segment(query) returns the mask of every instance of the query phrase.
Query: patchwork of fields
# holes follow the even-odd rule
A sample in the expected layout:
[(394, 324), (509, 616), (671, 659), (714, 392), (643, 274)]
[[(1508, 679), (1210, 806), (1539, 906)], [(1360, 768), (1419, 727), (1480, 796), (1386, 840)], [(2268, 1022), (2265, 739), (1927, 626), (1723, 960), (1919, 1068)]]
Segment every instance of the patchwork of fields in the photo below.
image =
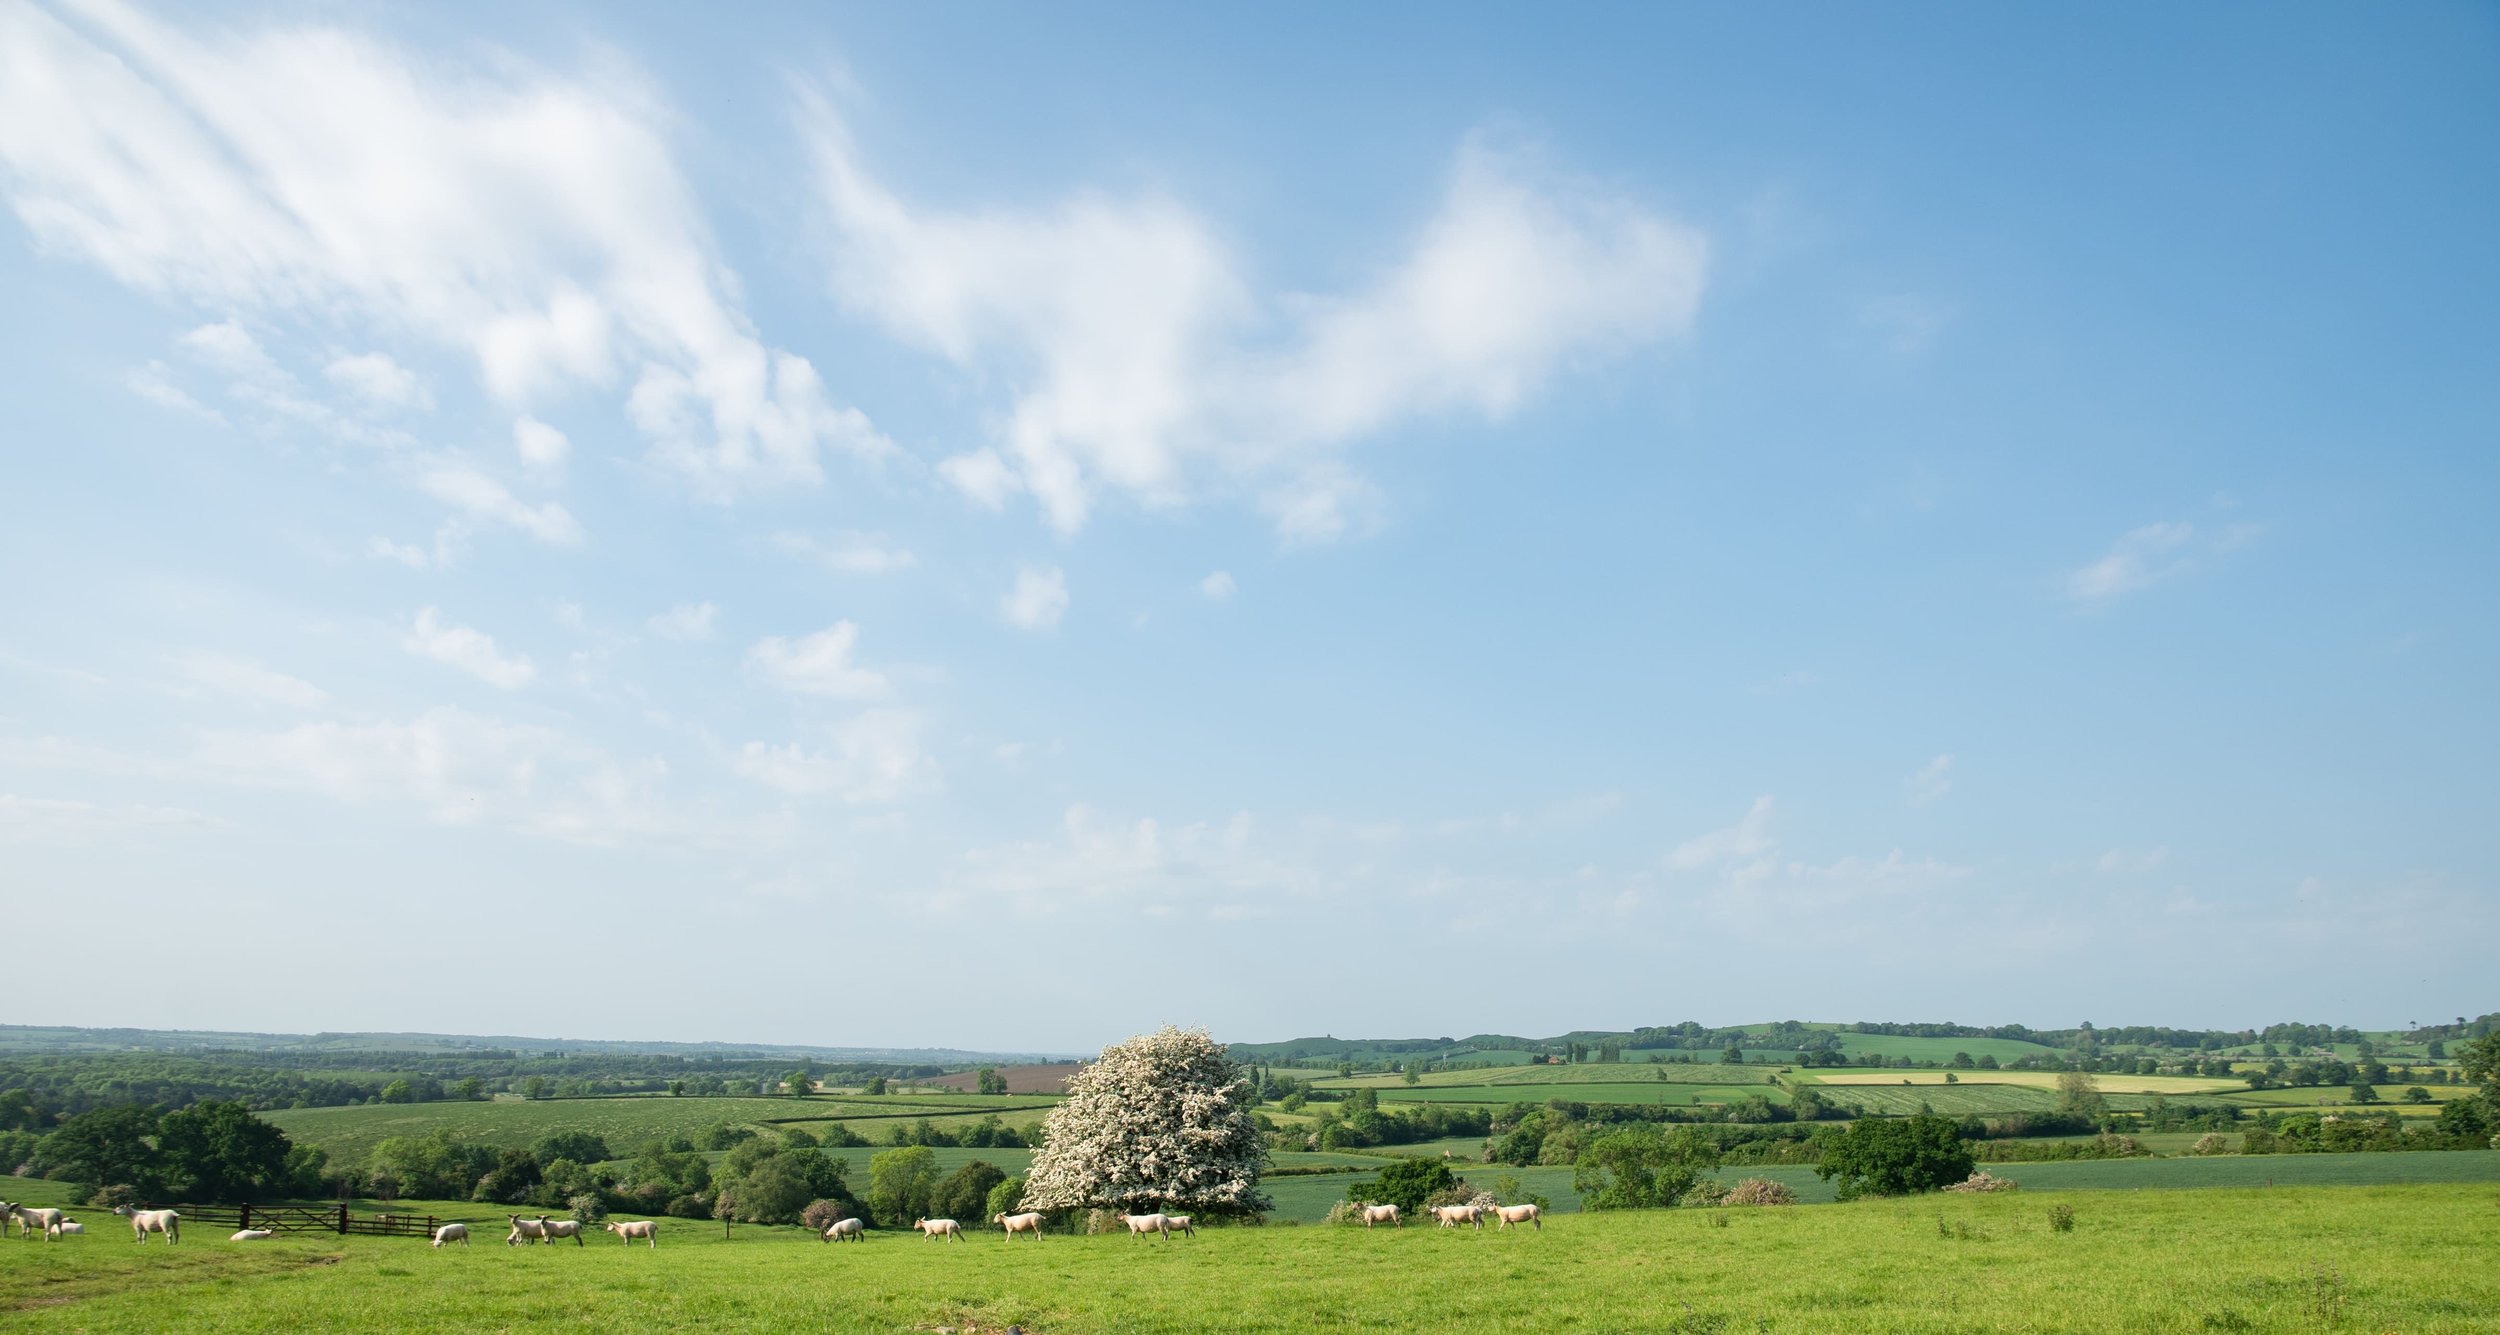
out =
[(1006, 1122), (1036, 1123), (1054, 1101), (1028, 1096), (946, 1095), (921, 1098), (673, 1098), (665, 1096), (559, 1100), (391, 1104), (272, 1111), (261, 1116), (299, 1142), (321, 1146), (342, 1162), (363, 1159), (380, 1140), (398, 1136), (424, 1136), (442, 1128), (457, 1138), (498, 1147), (524, 1147), (558, 1131), (599, 1134), (618, 1150), (674, 1135), (698, 1137), (716, 1125), (790, 1123), (807, 1126), (839, 1121), (875, 1140), (891, 1120), (926, 1117), (941, 1125), (965, 1124), (996, 1113)]

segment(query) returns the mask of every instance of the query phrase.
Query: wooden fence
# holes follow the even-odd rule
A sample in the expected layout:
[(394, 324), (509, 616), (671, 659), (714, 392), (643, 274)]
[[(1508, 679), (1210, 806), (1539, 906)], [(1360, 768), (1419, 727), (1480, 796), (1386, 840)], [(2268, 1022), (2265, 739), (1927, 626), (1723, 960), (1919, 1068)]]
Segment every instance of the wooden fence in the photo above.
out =
[(443, 1220), (431, 1215), (378, 1214), (358, 1215), (343, 1204), (333, 1207), (266, 1206), (245, 1204), (237, 1206), (203, 1205), (179, 1205), (174, 1207), (184, 1224), (236, 1229), (255, 1228), (284, 1233), (322, 1232), (343, 1235), (430, 1238), (441, 1224), (451, 1222), (477, 1223), (469, 1220)]

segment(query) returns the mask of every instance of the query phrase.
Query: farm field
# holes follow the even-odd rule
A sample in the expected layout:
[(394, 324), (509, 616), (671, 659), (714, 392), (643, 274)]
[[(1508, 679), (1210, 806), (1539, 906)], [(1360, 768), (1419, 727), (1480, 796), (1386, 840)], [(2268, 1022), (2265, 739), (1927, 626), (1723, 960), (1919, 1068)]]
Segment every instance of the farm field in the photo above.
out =
[[(2099, 1090), (2105, 1094), (2128, 1093), (2174, 1096), (2246, 1090), (2245, 1082), (2231, 1079), (2174, 1076), (2101, 1074), (2093, 1077)], [(1801, 1077), (1819, 1084), (1838, 1086), (1877, 1085), (1945, 1085), (1947, 1072), (1927, 1070), (1913, 1071), (1827, 1071), (1801, 1072)], [(2054, 1072), (1987, 1071), (1983, 1072), (1951, 1072), (1962, 1085), (1983, 1084), (2056, 1090), (2060, 1076)]]
[(1590, 1082), (1445, 1086), (1422, 1085), (1389, 1087), (1378, 1090), (1381, 1103), (1426, 1103), (1504, 1106), (1514, 1103), (1541, 1103), (1551, 1100), (1640, 1105), (1690, 1105), (1698, 1103), (1739, 1101), (1758, 1094), (1777, 1102), (1786, 1102), (1785, 1092), (1768, 1085), (1729, 1086), (1651, 1080), (1613, 1083)]
[(1978, 1037), (1962, 1038), (1941, 1038), (1872, 1034), (1835, 1030), (1836, 1035), (1843, 1051), (1854, 1055), (1873, 1055), (1917, 1061), (1949, 1061), (1957, 1053), (1967, 1053), (1972, 1057), (1993, 1056), (2002, 1062), (2033, 1056), (2054, 1056), (2060, 1051), (2054, 1047), (2021, 1040)]
[(869, 1118), (860, 1128), (865, 1132), (895, 1118), (930, 1117), (933, 1121), (974, 1120), (989, 1113), (1035, 1121), (1052, 1101), (1030, 1097), (961, 1095), (922, 1099), (871, 1098), (841, 1099), (620, 1097), (616, 1098), (366, 1105), (273, 1111), (261, 1115), (297, 1142), (320, 1146), (340, 1161), (362, 1160), (383, 1138), (426, 1135), (443, 1128), (457, 1138), (502, 1147), (524, 1147), (551, 1133), (573, 1131), (596, 1133), (620, 1151), (649, 1140), (677, 1134), (696, 1136), (718, 1124), (808, 1123)]
[[(824, 1246), (797, 1229), (663, 1227), (661, 1247), (454, 1248), (436, 1252), (415, 1241), (304, 1235), (244, 1246), (206, 1238), (144, 1249), (111, 1234), (0, 1249), (0, 1304), (15, 1329), (231, 1332), (356, 1328), (509, 1330), (536, 1327), (782, 1332), (794, 1323), (837, 1332), (1024, 1327), (1043, 1335), (1335, 1329), (1541, 1331), (1558, 1326), (1557, 1295), (1568, 1295), (1569, 1325), (1593, 1330), (2023, 1332), (2400, 1330), (2421, 1335), (2483, 1331), (2500, 1296), (2500, 1273), (2486, 1263), (2500, 1233), (2487, 1186), (2421, 1185), (1934, 1198), (1773, 1210), (1680, 1211), (1558, 1216), (1540, 1232), (1303, 1228), (1217, 1229), (1172, 1242), (1056, 1236), (1016, 1245), (984, 1233), (958, 1246), (882, 1233), (854, 1246)], [(2053, 1201), (2076, 1207), (2074, 1232), (2050, 1232), (2044, 1212)]]

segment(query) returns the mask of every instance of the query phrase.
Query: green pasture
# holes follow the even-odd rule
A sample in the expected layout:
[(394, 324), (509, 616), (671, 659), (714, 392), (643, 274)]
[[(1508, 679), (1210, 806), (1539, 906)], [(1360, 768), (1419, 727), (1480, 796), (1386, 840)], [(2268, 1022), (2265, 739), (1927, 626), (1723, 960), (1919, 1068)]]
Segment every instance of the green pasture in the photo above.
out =
[[(1540, 1231), (1280, 1227), (1211, 1230), (1177, 1240), (1058, 1236), (1013, 1244), (985, 1231), (958, 1245), (881, 1232), (859, 1245), (823, 1245), (801, 1230), (664, 1222), (657, 1251), (599, 1238), (587, 1246), (429, 1248), (419, 1241), (302, 1235), (251, 1245), (195, 1234), (179, 1247), (133, 1246), (125, 1233), (0, 1247), (0, 1310), (18, 1331), (253, 1332), (343, 1329), (828, 1331), (1001, 1330), (1013, 1322), (1042, 1335), (1369, 1330), (1771, 1332), (2286, 1332), (2333, 1330), (2441, 1335), (2486, 1331), (2500, 1300), (2500, 1220), (2487, 1185), (2430, 1184), (1925, 1197), (1812, 1208), (1557, 1215)], [(2048, 1228), (2050, 1204), (2074, 1208), (2071, 1233)]]
[(2375, 1105), (2356, 1105), (2352, 1103), (2350, 1086), (2274, 1088), (2262, 1090), (2235, 1090), (2224, 1096), (2227, 1101), (2244, 1105), (2282, 1108), (2293, 1107), (2351, 1106), (2368, 1111), (2408, 1111), (2435, 1116), (2440, 1102), (2474, 1097), (2478, 1087), (2470, 1085), (2424, 1086), (2434, 1102), (2425, 1106), (2401, 1102), (2407, 1083), (2390, 1083), (2373, 1086), (2379, 1100)]
[[(1840, 1085), (1816, 1086), (1816, 1092), (1835, 1103), (1862, 1108), (1869, 1114), (1915, 1114), (1925, 1107), (1945, 1116), (1980, 1115), (2051, 1111), (2058, 1105), (2055, 1091), (2025, 1086), (1963, 1083), (1952, 1085)], [(2121, 1096), (2106, 1096), (2114, 1107)]]
[(1767, 1085), (1732, 1086), (1653, 1081), (1605, 1083), (1591, 1081), (1561, 1083), (1391, 1087), (1378, 1091), (1383, 1104), (1416, 1103), (1485, 1105), (1498, 1108), (1515, 1103), (1539, 1104), (1552, 1100), (1610, 1104), (1687, 1106), (1704, 1103), (1736, 1102), (1758, 1094), (1777, 1102), (1786, 1102), (1785, 1092)]
[(790, 1121), (808, 1126), (838, 1119), (872, 1139), (881, 1139), (892, 1119), (927, 1116), (936, 1123), (968, 1122), (993, 1112), (1013, 1121), (1035, 1121), (1053, 1102), (1034, 1096), (963, 1096), (944, 1100), (873, 1098), (841, 1099), (629, 1097), (527, 1101), (444, 1102), (279, 1110), (260, 1115), (299, 1143), (319, 1146), (340, 1162), (362, 1161), (383, 1138), (427, 1135), (441, 1128), (458, 1139), (502, 1147), (523, 1147), (553, 1132), (595, 1132), (621, 1153), (644, 1142), (679, 1134), (696, 1137), (718, 1124), (749, 1125)]

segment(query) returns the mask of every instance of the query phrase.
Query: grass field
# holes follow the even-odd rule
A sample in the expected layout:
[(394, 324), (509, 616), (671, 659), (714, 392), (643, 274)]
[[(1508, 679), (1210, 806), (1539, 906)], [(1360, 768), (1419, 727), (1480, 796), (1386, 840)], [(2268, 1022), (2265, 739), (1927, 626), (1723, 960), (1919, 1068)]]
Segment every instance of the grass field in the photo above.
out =
[[(2231, 1079), (2171, 1076), (2102, 1074), (2094, 1077), (2096, 1087), (2103, 1093), (2161, 1094), (2172, 1097), (2246, 1090), (2245, 1082)], [(1944, 1085), (1947, 1071), (1848, 1071), (1826, 1070), (1806, 1073), (1815, 1083), (1837, 1086), (1870, 1085)], [(1953, 1072), (1959, 1084), (1990, 1084), (2055, 1090), (2061, 1077), (2057, 1072)]]
[(1777, 1103), (1787, 1100), (1782, 1090), (1766, 1085), (1730, 1086), (1654, 1081), (1607, 1083), (1593, 1082), (1442, 1086), (1426, 1085), (1389, 1087), (1378, 1091), (1382, 1103), (1478, 1104), (1498, 1107), (1516, 1103), (1540, 1104), (1555, 1099), (1595, 1103), (1681, 1106), (1707, 1102), (1735, 1102), (1760, 1093)]
[(1457, 1086), (1497, 1086), (1605, 1083), (1684, 1083), (1717, 1085), (1768, 1084), (1776, 1068), (1720, 1065), (1716, 1063), (1649, 1063), (1628, 1061), (1620, 1063), (1588, 1063), (1577, 1065), (1544, 1065), (1418, 1073), (1417, 1085), (1407, 1086), (1402, 1075), (1390, 1074), (1321, 1080), (1323, 1088), (1373, 1087), (1385, 1092), (1407, 1088)]
[[(617, 1246), (427, 1249), (421, 1242), (308, 1235), (243, 1246), (197, 1235), (178, 1248), (135, 1247), (115, 1233), (0, 1248), (0, 1305), (14, 1330), (238, 1332), (361, 1329), (829, 1331), (1000, 1330), (1013, 1321), (1040, 1335), (1367, 1330), (1770, 1332), (2305, 1332), (2336, 1329), (2430, 1335), (2486, 1331), (2500, 1298), (2500, 1217), (2488, 1186), (2418, 1185), (1924, 1198), (1814, 1208), (1558, 1216), (1540, 1232), (1304, 1228), (1224, 1229), (1173, 1242), (1056, 1236), (1014, 1245), (986, 1232), (959, 1246), (879, 1233), (862, 1245), (824, 1246), (798, 1230), (664, 1225), (658, 1251)], [(2074, 1206), (2072, 1233), (2046, 1227), (2050, 1203)]]
[(557, 1131), (598, 1133), (618, 1152), (675, 1134), (698, 1136), (718, 1124), (807, 1123), (841, 1119), (874, 1140), (889, 1118), (927, 1116), (936, 1122), (971, 1121), (994, 1111), (1010, 1122), (1036, 1121), (1052, 1103), (1032, 1096), (962, 1096), (919, 1099), (873, 1098), (679, 1098), (657, 1097), (371, 1105), (272, 1111), (261, 1116), (298, 1142), (320, 1146), (339, 1162), (361, 1161), (380, 1140), (396, 1136), (422, 1136), (446, 1128), (455, 1138), (501, 1147), (522, 1147)]

